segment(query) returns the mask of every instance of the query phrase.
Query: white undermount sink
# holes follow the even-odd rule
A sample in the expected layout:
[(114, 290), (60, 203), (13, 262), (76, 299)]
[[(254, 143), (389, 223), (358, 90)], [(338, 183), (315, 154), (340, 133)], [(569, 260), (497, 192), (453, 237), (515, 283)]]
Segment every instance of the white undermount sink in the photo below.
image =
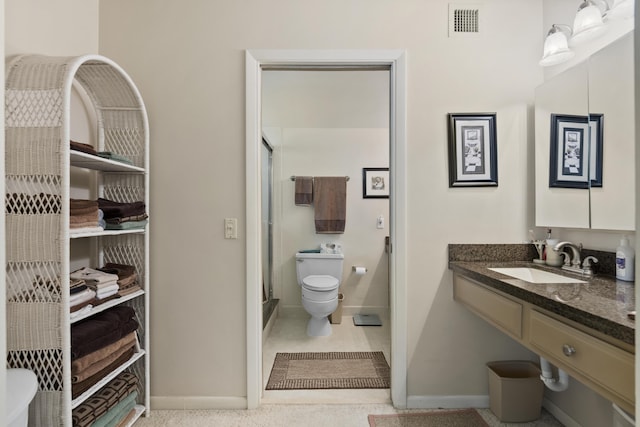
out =
[(513, 268), (489, 268), (489, 270), (496, 272), (518, 279), (532, 283), (586, 283), (585, 281), (565, 276), (534, 268), (521, 267)]

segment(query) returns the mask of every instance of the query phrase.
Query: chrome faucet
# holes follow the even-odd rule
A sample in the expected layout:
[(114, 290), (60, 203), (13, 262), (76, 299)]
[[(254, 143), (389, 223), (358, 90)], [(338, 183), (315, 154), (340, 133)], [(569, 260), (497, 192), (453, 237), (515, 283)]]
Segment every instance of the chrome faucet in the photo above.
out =
[(577, 245), (571, 242), (565, 241), (556, 244), (552, 249), (557, 252), (561, 252), (564, 247), (569, 247), (571, 250), (571, 254), (568, 260), (565, 256), (565, 262), (561, 269), (585, 275), (589, 277), (593, 277), (594, 273), (592, 268), (593, 264), (598, 262), (597, 258), (590, 256), (586, 257), (583, 264), (581, 257), (582, 244)]

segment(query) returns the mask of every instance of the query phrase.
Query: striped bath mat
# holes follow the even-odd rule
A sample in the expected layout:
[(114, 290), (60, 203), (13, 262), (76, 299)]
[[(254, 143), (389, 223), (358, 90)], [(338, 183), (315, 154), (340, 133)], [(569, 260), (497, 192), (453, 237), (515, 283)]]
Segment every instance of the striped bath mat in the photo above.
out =
[(308, 352), (306, 353), (277, 353), (266, 389), (271, 390), (333, 389), (390, 388), (390, 368), (382, 352)]

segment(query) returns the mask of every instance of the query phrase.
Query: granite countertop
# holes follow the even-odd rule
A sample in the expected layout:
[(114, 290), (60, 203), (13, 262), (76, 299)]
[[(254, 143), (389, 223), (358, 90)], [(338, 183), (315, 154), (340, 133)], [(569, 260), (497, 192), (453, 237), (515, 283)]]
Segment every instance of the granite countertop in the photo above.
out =
[[(472, 261), (451, 259), (449, 265), (453, 271), (539, 307), (631, 345), (635, 344), (635, 321), (628, 318), (628, 312), (635, 310), (634, 285), (630, 282), (617, 281), (615, 277), (603, 275), (589, 279), (557, 268), (531, 262), (514, 260), (504, 261), (477, 260)], [(587, 283), (536, 284), (513, 278), (488, 269), (506, 267), (533, 267), (582, 280)]]

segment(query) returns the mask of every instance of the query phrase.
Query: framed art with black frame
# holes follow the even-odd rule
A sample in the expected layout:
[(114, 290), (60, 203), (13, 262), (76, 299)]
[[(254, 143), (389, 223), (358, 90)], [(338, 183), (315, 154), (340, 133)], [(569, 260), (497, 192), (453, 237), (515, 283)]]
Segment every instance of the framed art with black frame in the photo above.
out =
[(389, 198), (389, 168), (363, 168), (363, 198)]
[(590, 114), (589, 116), (557, 114), (551, 114), (551, 121), (549, 175), (549, 187), (562, 188), (577, 188), (602, 187), (603, 128), (604, 118), (602, 114)]
[(603, 187), (603, 146), (604, 124), (604, 114), (599, 114), (589, 113), (590, 139), (590, 164), (589, 173), (591, 182), (590, 183), (591, 187)]
[(498, 186), (497, 144), (496, 127), (496, 113), (450, 113), (448, 115), (449, 187), (465, 187)]

